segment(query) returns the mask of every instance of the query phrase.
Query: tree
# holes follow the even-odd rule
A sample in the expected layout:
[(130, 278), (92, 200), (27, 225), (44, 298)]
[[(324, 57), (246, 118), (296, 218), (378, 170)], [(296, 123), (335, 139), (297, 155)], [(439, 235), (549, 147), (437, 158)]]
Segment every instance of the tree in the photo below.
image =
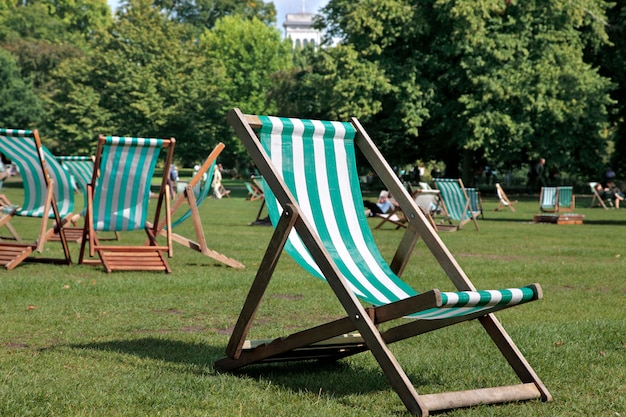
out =
[(613, 104), (609, 96), (610, 82), (584, 59), (584, 48), (606, 42), (605, 28), (589, 15), (590, 9), (596, 17), (604, 15), (605, 2), (592, 0), (576, 2), (557, 0), (547, 3), (542, 1), (456, 0), (384, 0), (357, 2), (346, 0), (331, 0), (324, 10), (325, 16), (321, 23), (329, 28), (331, 36), (339, 36), (343, 43), (353, 45), (360, 59), (374, 63), (387, 75), (394, 88), (383, 100), (383, 109), (372, 118), (371, 130), (384, 139), (382, 145), (386, 154), (397, 163), (425, 159), (436, 159), (445, 161), (448, 176), (456, 176), (463, 166), (464, 177), (469, 181), (473, 164), (489, 162), (499, 168), (513, 167), (541, 155), (561, 170), (571, 173), (594, 173), (608, 140), (601, 133), (606, 130), (608, 109)]
[(3, 127), (8, 128), (31, 129), (36, 128), (43, 114), (43, 108), (41, 102), (34, 92), (33, 87), (31, 82), (22, 78), (18, 67), (13, 56), (8, 52), (0, 49), (0, 120)]
[(166, 11), (171, 19), (192, 26), (197, 34), (203, 33), (205, 29), (212, 29), (218, 20), (227, 16), (237, 16), (244, 17), (248, 19), (256, 18), (268, 25), (276, 23), (276, 12), (273, 2), (267, 3), (261, 0), (250, 1), (232, 0), (155, 0), (155, 5)]
[[(224, 116), (229, 108), (238, 107), (247, 113), (260, 114), (274, 114), (277, 109), (277, 98), (268, 96), (274, 82), (272, 74), (292, 68), (292, 53), (290, 41), (282, 40), (279, 31), (255, 18), (250, 19), (240, 16), (227, 16), (218, 20), (212, 30), (207, 30), (200, 38), (200, 46), (209, 59), (221, 62), (225, 69), (227, 79), (220, 86), (220, 91), (229, 97), (223, 109)], [(249, 160), (242, 145), (237, 140), (230, 149), (231, 157), (226, 156), (225, 162), (237, 167), (243, 160), (247, 164)], [(232, 132), (228, 136), (232, 137)]]
[[(88, 57), (65, 62), (56, 72), (57, 88), (50, 99), (49, 126), (57, 138), (75, 137), (72, 147), (66, 151), (82, 150), (91, 145), (96, 133), (151, 137), (173, 137), (177, 138), (176, 157), (183, 165), (192, 165), (200, 161), (225, 134), (222, 109), (225, 97), (217, 87), (225, 83), (221, 65), (201, 54), (196, 42), (186, 40), (186, 31), (180, 23), (173, 22), (153, 7), (149, 0), (132, 0), (118, 15), (116, 22), (109, 31), (98, 36)], [(64, 147), (73, 143), (63, 140)]]
[(358, 54), (351, 45), (340, 45), (333, 48), (316, 49), (310, 46), (302, 52), (296, 51), (295, 54), (302, 54), (302, 59), (295, 59), (299, 63), (298, 68), (274, 74), (274, 87), (269, 93), (278, 105), (278, 114), (292, 117), (346, 120), (350, 117), (358, 117), (363, 121), (367, 121), (382, 110), (382, 99), (392, 88), (386, 75), (372, 62), (360, 60)]
[(615, 111), (611, 113), (611, 131), (614, 135), (615, 143), (615, 151), (611, 157), (610, 164), (620, 178), (626, 178), (626, 74), (623, 67), (626, 62), (626, 5), (622, 2), (614, 2), (608, 12), (607, 30), (611, 44), (604, 44), (599, 51), (593, 50), (589, 52), (600, 67), (601, 73), (612, 80), (615, 86), (611, 95), (616, 102)]

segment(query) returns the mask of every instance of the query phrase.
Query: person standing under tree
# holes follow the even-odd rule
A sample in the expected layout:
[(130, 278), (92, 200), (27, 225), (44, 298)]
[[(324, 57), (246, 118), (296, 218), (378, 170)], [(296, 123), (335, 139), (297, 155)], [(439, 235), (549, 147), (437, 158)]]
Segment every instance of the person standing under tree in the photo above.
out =
[(533, 191), (537, 191), (546, 186), (545, 171), (545, 158), (540, 158), (536, 164), (529, 169), (528, 177), (529, 185)]

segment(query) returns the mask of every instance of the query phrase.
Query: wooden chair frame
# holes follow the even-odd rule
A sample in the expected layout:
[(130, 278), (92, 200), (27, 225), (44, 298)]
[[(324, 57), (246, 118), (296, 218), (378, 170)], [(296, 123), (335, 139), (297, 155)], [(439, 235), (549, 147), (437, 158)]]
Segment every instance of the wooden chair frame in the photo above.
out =
[[(245, 266), (240, 262), (234, 259), (228, 257), (208, 247), (199, 212), (199, 206), (204, 201), (211, 191), (212, 170), (219, 155), (226, 146), (220, 142), (212, 151), (199, 169), (185, 187), (184, 191), (178, 195), (171, 205), (171, 212), (170, 217), (173, 219), (178, 209), (185, 203), (188, 205), (188, 211), (182, 214), (180, 218), (172, 223), (172, 228), (189, 217), (191, 217), (195, 232), (195, 241), (172, 231), (171, 236), (173, 241), (200, 253), (233, 268), (244, 268)], [(167, 219), (165, 217), (159, 224), (157, 228), (157, 233), (163, 236), (167, 237), (166, 223)], [(203, 191), (207, 194), (199, 200), (196, 196), (195, 188), (200, 186), (206, 187)], [(151, 228), (152, 224), (148, 222), (148, 227)]]
[(599, 195), (595, 187), (599, 183), (597, 182), (589, 182), (589, 185), (592, 192), (592, 198), (590, 206), (592, 208), (596, 206), (596, 204), (600, 206), (606, 210), (608, 210), (608, 208), (604, 200), (601, 195)]
[[(25, 188), (25, 193), (33, 192), (33, 188), (42, 187), (41, 198), (26, 195), (24, 205), (29, 204), (30, 208), (11, 206), (5, 207), (5, 214), (0, 219), (0, 226), (6, 226), (17, 242), (0, 242), (0, 265), (11, 271), (24, 261), (31, 260), (40, 262), (57, 263), (71, 265), (72, 261), (64, 228), (64, 224), (73, 216), (72, 212), (74, 205), (73, 195), (67, 190), (63, 190), (68, 200), (63, 202), (63, 213), (59, 207), (55, 190), (56, 184), (48, 169), (48, 165), (54, 162), (54, 157), (42, 144), (38, 130), (0, 129), (0, 135), (8, 140), (0, 148), (0, 152), (4, 153), (18, 165), (23, 179), (29, 183)], [(25, 217), (41, 218), (37, 240), (33, 243), (22, 243), (21, 238), (13, 226), (9, 223), (12, 218), (19, 215)], [(30, 258), (33, 251), (42, 252), (46, 243), (56, 231), (59, 235), (59, 240), (63, 248), (64, 258), (50, 258), (44, 257)], [(54, 177), (62, 181), (67, 179), (58, 177), (67, 174), (59, 167), (54, 167), (57, 171)], [(28, 156), (24, 153), (25, 146), (33, 146), (33, 153)], [(54, 227), (48, 228), (48, 222), (51, 217), (54, 221)], [(11, 204), (5, 197), (3, 202)], [(64, 183), (58, 186), (63, 187)], [(22, 141), (21, 143), (12, 141)]]
[[(171, 225), (170, 197), (168, 184), (169, 172), (173, 157), (175, 139), (162, 139), (161, 149), (167, 150), (153, 223), (146, 222), (144, 229), (148, 238), (148, 242), (140, 246), (118, 245), (104, 245), (98, 237), (96, 228), (94, 224), (94, 201), (102, 197), (95, 195), (99, 180), (109, 174), (103, 161), (102, 154), (109, 138), (100, 134), (95, 158), (93, 175), (91, 183), (87, 187), (87, 209), (79, 260), (79, 264), (101, 264), (107, 273), (117, 270), (139, 270), (172, 272), (163, 253), (167, 253), (169, 257), (173, 257)], [(162, 214), (165, 218), (166, 244), (157, 243), (158, 227)], [(121, 138), (113, 137), (117, 139), (144, 140), (143, 138)], [(135, 230), (129, 228), (120, 228), (112, 231), (120, 231)], [(89, 258), (85, 257), (87, 244)], [(97, 253), (99, 260), (93, 259)], [(121, 177), (118, 181), (125, 181)], [(148, 180), (148, 192), (150, 187)]]
[[(358, 300), (307, 219), (301, 212), (292, 194), (260, 144), (255, 131), (260, 125), (259, 117), (252, 115), (245, 115), (238, 109), (232, 109), (227, 117), (245, 146), (283, 210), (226, 349), (227, 356), (215, 363), (217, 369), (226, 371), (236, 369), (249, 364), (267, 361), (312, 358), (328, 358), (337, 359), (367, 350), (371, 351), (384, 373), (406, 407), (413, 414), (427, 416), (432, 411), (473, 405), (540, 398), (545, 401), (551, 400), (551, 395), (493, 314), (476, 314), (474, 318), (478, 320), (521, 380), (521, 384), (456, 392), (419, 395), (402, 368), (389, 349), (388, 344), (463, 321), (470, 318), (450, 318), (434, 323), (427, 320), (415, 320), (381, 331), (378, 324), (403, 317), (415, 311), (440, 306), (442, 294), (436, 289), (396, 302), (367, 309)], [(271, 341), (251, 342), (246, 340), (258, 308), (292, 229), (296, 231), (347, 314), (345, 317)], [(355, 142), (385, 186), (395, 197), (410, 222), (390, 266), (396, 274), (401, 275), (417, 240), (421, 237), (459, 291), (474, 291), (475, 287), (454, 259), (413, 199), (404, 188), (358, 121), (353, 118), (351, 122), (357, 132)], [(356, 330), (360, 336), (341, 336)]]
[(515, 212), (514, 204), (516, 204), (518, 200), (512, 201), (510, 201), (499, 182), (495, 184), (498, 198), (499, 198), (499, 202), (497, 207), (494, 211), (498, 211), (508, 207), (512, 212)]

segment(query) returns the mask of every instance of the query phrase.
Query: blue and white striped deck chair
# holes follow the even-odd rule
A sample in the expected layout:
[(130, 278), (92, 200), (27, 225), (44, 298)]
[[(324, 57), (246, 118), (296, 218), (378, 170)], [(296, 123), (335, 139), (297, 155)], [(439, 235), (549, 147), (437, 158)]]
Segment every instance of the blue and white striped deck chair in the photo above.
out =
[[(172, 272), (163, 253), (167, 251), (168, 257), (172, 255), (171, 219), (169, 189), (168, 184), (169, 168), (172, 162), (175, 139), (165, 139), (105, 136), (99, 135), (92, 179), (87, 188), (87, 211), (80, 253), (79, 263), (101, 263), (107, 272), (118, 270), (143, 270)], [(144, 229), (148, 236), (148, 242), (138, 246), (103, 245), (96, 234), (101, 231), (122, 232), (132, 231)], [(147, 222), (151, 192), (151, 183), (157, 162), (162, 151), (166, 151), (166, 156), (153, 219), (149, 227)], [(166, 218), (165, 227), (167, 239), (166, 244), (157, 244), (157, 228), (162, 215)], [(97, 252), (100, 261), (84, 258), (87, 243), (89, 247), (89, 257), (93, 258)]]
[(558, 187), (542, 187), (540, 194), (540, 210), (543, 212), (558, 212), (559, 208), (558, 203)]
[(440, 190), (440, 197), (447, 221), (452, 225), (454, 220), (458, 222), (457, 226), (459, 229), (472, 220), (477, 230), (480, 230), (476, 219), (479, 212), (473, 211), (471, 207), (471, 202), (461, 179), (439, 178), (434, 178), (435, 187)]
[[(2, 208), (4, 214), (0, 220), (0, 226), (5, 225), (15, 216), (41, 219), (37, 240), (33, 244), (0, 242), (0, 264), (7, 269), (13, 269), (32, 254), (33, 249), (41, 253), (47, 240), (58, 230), (64, 253), (64, 259), (37, 258), (38, 261), (60, 262), (70, 265), (71, 260), (63, 225), (73, 215), (74, 203), (73, 191), (71, 187), (69, 176), (52, 155), (42, 144), (37, 130), (0, 129), (0, 151), (18, 167), (22, 177), (24, 192), (24, 200), (21, 206), (6, 206)], [(53, 219), (55, 223), (54, 228), (48, 228), (48, 219)]]
[[(237, 268), (245, 268), (242, 263), (234, 259), (228, 257), (208, 247), (206, 238), (201, 221), (199, 210), (200, 205), (204, 202), (209, 195), (211, 191), (212, 180), (217, 158), (226, 145), (219, 143), (212, 151), (199, 169), (185, 187), (184, 191), (178, 195), (172, 204), (171, 208), (172, 224), (172, 229), (174, 229), (188, 219), (192, 219), (196, 237), (195, 241), (172, 231), (172, 240), (191, 249), (195, 250), (230, 267)], [(166, 235), (166, 226), (164, 218), (159, 225), (158, 232), (162, 235)], [(187, 203), (188, 209), (181, 213), (180, 217), (175, 218), (176, 211), (180, 208), (183, 203)]]
[[(214, 363), (218, 370), (228, 371), (258, 362), (310, 359), (337, 359), (370, 350), (408, 410), (414, 414), (427, 415), (431, 411), (483, 403), (514, 401), (535, 398), (550, 400), (550, 394), (492, 313), (501, 309), (541, 298), (541, 288), (537, 283), (526, 287), (489, 291), (477, 291), (440, 239), (421, 211), (356, 119), (349, 123), (316, 121), (245, 115), (238, 109), (232, 109), (228, 118), (265, 180), (265, 196), (275, 230), (226, 349), (226, 357)], [(521, 380), (521, 384), (449, 393), (419, 395), (388, 347), (390, 343), (471, 319), (478, 319)], [(269, 341), (246, 340), (260, 302), (283, 250), (289, 253), (304, 269), (327, 283), (347, 313), (345, 317)], [(393, 261), (388, 265), (378, 250), (364, 213), (356, 165), (355, 144), (403, 209), (409, 222)], [(434, 290), (418, 293), (399, 277), (418, 238), (422, 239), (459, 291), (453, 292)], [(398, 326), (379, 329), (378, 324), (398, 319)], [(366, 310), (360, 302), (374, 305)]]

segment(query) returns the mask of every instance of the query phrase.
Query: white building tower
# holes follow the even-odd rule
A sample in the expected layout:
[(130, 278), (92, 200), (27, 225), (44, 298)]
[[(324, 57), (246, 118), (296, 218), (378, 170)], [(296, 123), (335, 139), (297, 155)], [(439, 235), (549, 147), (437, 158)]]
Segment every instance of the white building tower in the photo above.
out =
[(323, 33), (313, 28), (313, 21), (316, 14), (305, 12), (305, 3), (303, 0), (303, 5), (302, 12), (298, 13), (287, 13), (285, 21), (282, 26), (285, 28), (285, 37), (291, 39), (292, 43), (295, 48), (302, 48), (310, 44), (317, 48), (320, 45)]

